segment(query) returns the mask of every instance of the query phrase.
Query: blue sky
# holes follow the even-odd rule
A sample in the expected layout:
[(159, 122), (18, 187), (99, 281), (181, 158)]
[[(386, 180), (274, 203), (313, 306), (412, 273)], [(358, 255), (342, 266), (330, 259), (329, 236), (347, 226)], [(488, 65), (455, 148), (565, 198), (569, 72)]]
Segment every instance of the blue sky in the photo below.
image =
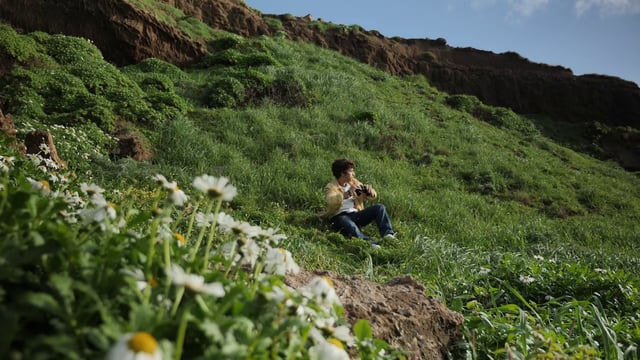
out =
[(377, 30), (387, 37), (399, 36), (405, 38), (445, 38), (451, 47), (468, 47), (500, 53), (513, 50), (531, 61), (570, 68), (577, 75), (594, 73), (615, 76), (640, 84), (640, 0), (394, 0), (244, 0), (247, 5), (264, 13), (273, 14), (311, 15), (337, 24), (352, 25), (357, 24), (368, 30)]

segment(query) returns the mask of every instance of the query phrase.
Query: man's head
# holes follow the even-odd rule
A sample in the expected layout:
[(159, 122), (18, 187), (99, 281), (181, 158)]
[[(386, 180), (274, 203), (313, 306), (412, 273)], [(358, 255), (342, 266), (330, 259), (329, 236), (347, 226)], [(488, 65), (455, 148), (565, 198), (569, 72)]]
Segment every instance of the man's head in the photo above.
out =
[(344, 159), (339, 159), (335, 160), (332, 164), (332, 172), (335, 178), (337, 179), (346, 172), (350, 169), (355, 169), (355, 163), (348, 159), (346, 159), (342, 158)]

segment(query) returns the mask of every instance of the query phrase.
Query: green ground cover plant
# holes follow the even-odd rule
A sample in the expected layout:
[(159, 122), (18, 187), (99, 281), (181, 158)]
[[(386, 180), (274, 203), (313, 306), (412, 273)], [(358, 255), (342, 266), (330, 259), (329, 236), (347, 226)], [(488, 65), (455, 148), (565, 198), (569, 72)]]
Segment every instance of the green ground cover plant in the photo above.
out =
[[(125, 335), (130, 343), (168, 358), (311, 358), (349, 344), (363, 359), (408, 357), (368, 335), (366, 322), (344, 331), (339, 305), (324, 306), (305, 294), (282, 291), (282, 273), (263, 270), (286, 264), (366, 276), (380, 282), (408, 273), (426, 286), (426, 292), (465, 316), (462, 341), (451, 351), (450, 358), (487, 359), (638, 359), (640, 312), (640, 178), (616, 165), (576, 152), (543, 135), (536, 119), (480, 103), (477, 99), (440, 93), (422, 76), (397, 78), (327, 50), (278, 38), (245, 39), (224, 33), (208, 40), (214, 51), (199, 64), (185, 70), (155, 59), (119, 69), (105, 62), (97, 49), (85, 39), (39, 33), (19, 35), (6, 25), (0, 28), (0, 57), (15, 59), (14, 68), (0, 80), (0, 103), (4, 112), (13, 114), (19, 138), (32, 129), (51, 131), (62, 158), (70, 165), (66, 170), (52, 168), (50, 163), (20, 157), (2, 138), (0, 170), (0, 316), (9, 334), (0, 341), (0, 351), (11, 358), (102, 357)], [(375, 185), (401, 237), (374, 251), (361, 242), (334, 233), (315, 216), (323, 206), (322, 188), (331, 178), (330, 163), (341, 156), (356, 160), (358, 179)], [(110, 159), (111, 129), (122, 119), (150, 134), (157, 156), (149, 163)], [(307, 317), (298, 317), (282, 299), (310, 310)], [(268, 254), (290, 254), (270, 264)], [(257, 242), (263, 231), (276, 240)], [(200, 185), (205, 178), (212, 182), (205, 192)], [(21, 53), (14, 43), (31, 44)]]

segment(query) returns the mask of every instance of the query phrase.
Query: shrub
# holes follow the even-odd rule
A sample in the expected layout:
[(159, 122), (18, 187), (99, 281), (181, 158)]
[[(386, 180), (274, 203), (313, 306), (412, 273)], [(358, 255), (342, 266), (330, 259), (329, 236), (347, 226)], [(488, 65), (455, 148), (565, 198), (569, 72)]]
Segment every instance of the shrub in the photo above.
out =
[(61, 35), (53, 35), (47, 39), (44, 45), (46, 46), (47, 53), (56, 60), (59, 64), (63, 65), (87, 63), (88, 62), (94, 63), (103, 61), (103, 56), (99, 49), (89, 40), (83, 38)]
[(153, 58), (148, 58), (137, 64), (128, 66), (122, 69), (123, 73), (130, 74), (137, 72), (150, 73), (160, 74), (165, 76), (174, 81), (188, 77), (180, 68), (172, 64), (159, 59)]
[(293, 106), (306, 107), (311, 105), (314, 100), (314, 95), (307, 90), (306, 86), (300, 77), (293, 71), (287, 71), (278, 73), (271, 85), (268, 97), (278, 104), (289, 106)]
[(500, 128), (516, 131), (524, 135), (533, 135), (538, 133), (538, 131), (534, 124), (525, 118), (516, 114), (510, 109), (499, 107), (493, 107), (482, 105), (477, 107), (473, 110), (472, 114), (476, 117)]
[(271, 54), (265, 53), (253, 53), (245, 56), (242, 63), (246, 66), (251, 67), (278, 65), (279, 64), (275, 58)]
[(209, 44), (214, 50), (219, 51), (230, 49), (238, 47), (242, 43), (244, 39), (242, 37), (234, 35), (230, 35), (228, 36), (224, 36), (214, 40)]
[(216, 80), (211, 84), (208, 100), (208, 106), (216, 108), (225, 108), (223, 107), (231, 108), (241, 104), (244, 102), (245, 94), (245, 90), (243, 84), (235, 78), (229, 77), (224, 77)]
[(472, 95), (450, 95), (445, 100), (446, 104), (453, 108), (464, 112), (471, 113), (475, 110), (476, 107), (482, 105), (482, 102), (476, 97)]
[(35, 40), (31, 38), (17, 34), (14, 29), (7, 25), (0, 24), (0, 60), (8, 57), (22, 63), (37, 56), (42, 50)]

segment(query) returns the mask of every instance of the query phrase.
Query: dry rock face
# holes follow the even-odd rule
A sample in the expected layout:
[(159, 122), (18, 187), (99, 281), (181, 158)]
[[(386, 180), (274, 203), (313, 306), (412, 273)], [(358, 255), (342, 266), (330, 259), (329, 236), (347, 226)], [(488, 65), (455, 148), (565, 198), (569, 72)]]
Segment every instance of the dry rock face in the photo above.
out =
[(67, 35), (83, 37), (92, 40), (103, 53), (106, 59), (120, 66), (136, 63), (150, 57), (159, 58), (178, 65), (185, 65), (205, 54), (204, 45), (192, 40), (176, 29), (132, 5), (128, 0), (93, 0), (89, 1), (67, 0), (54, 1), (40, 0), (1, 0), (0, 5), (0, 19), (7, 21), (15, 27), (27, 32), (42, 31), (54, 34), (61, 33)]
[(26, 155), (26, 149), (25, 145), (17, 140), (16, 137), (17, 132), (14, 124), (12, 114), (4, 114), (0, 108), (0, 132), (6, 135), (9, 140), (9, 145), (15, 147), (22, 155)]
[(408, 359), (446, 359), (447, 351), (461, 338), (460, 329), (463, 323), (462, 315), (450, 310), (433, 298), (425, 295), (425, 288), (415, 280), (409, 277), (396, 278), (385, 284), (381, 284), (369, 281), (360, 276), (348, 276), (326, 271), (303, 271), (299, 274), (287, 276), (286, 284), (294, 288), (305, 286), (314, 276), (323, 276), (331, 279), (344, 308), (347, 320), (352, 324), (361, 319), (369, 320), (374, 337), (384, 340), (393, 347), (410, 353)]

